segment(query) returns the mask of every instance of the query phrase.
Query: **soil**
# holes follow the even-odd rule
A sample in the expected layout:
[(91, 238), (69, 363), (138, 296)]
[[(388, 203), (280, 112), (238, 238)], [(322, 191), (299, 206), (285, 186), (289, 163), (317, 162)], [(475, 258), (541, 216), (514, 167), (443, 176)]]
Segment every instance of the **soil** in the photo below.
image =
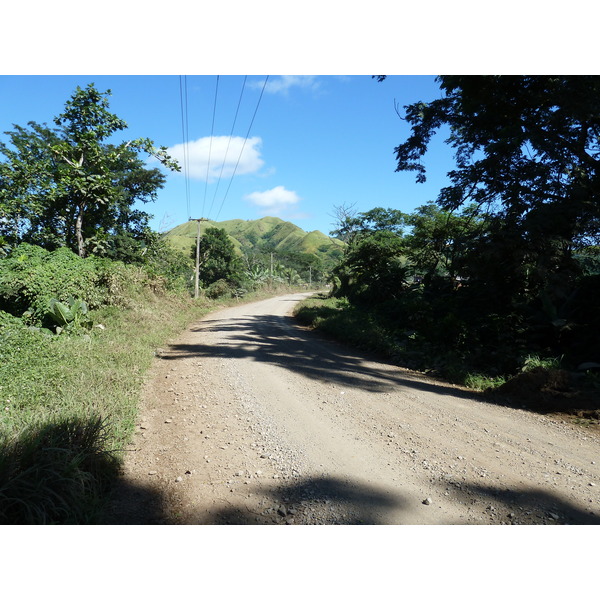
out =
[(575, 425), (558, 415), (538, 413), (500, 402), (383, 362), (325, 339), (296, 324), (290, 312), (296, 302), (309, 294), (295, 294), (227, 308), (206, 316), (158, 354), (145, 386), (134, 442), (128, 449), (107, 524), (600, 524), (600, 460), (598, 432)]

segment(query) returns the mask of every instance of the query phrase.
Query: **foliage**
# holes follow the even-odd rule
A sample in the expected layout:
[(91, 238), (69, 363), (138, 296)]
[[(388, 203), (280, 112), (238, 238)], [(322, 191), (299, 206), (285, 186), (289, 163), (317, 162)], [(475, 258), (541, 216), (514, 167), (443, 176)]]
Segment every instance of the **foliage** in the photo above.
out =
[(215, 299), (223, 297), (233, 293), (234, 289), (230, 284), (230, 283), (223, 279), (219, 279), (208, 286), (205, 293), (207, 298), (211, 299)]
[(536, 355), (530, 355), (525, 358), (521, 371), (526, 372), (541, 368), (548, 370), (555, 369), (559, 369), (561, 362), (559, 358), (548, 358), (544, 359)]
[(425, 167), (421, 160), (435, 131), (444, 125), (450, 128), (449, 143), (455, 148), (457, 168), (449, 174), (452, 185), (442, 189), (437, 201), (441, 207), (452, 210), (469, 201), (489, 213), (487, 231), (475, 239), (464, 272), (471, 282), (473, 295), (481, 297), (492, 310), (505, 317), (534, 305), (549, 315), (560, 311), (560, 305), (576, 292), (582, 272), (575, 253), (594, 244), (599, 235), (600, 215), (600, 78), (593, 76), (535, 76), (530, 77), (494, 76), (477, 77), (443, 76), (438, 79), (445, 96), (428, 104), (420, 102), (406, 107), (406, 119), (413, 129), (409, 138), (395, 149), (399, 170), (417, 171), (417, 181), (425, 181)]
[(436, 203), (429, 203), (408, 216), (391, 209), (377, 208), (358, 215), (349, 208), (337, 209), (340, 220), (335, 233), (349, 242), (343, 262), (335, 271), (334, 295), (347, 298), (356, 306), (370, 307), (399, 341), (400, 346), (420, 355), (418, 362), (440, 371), (475, 370), (492, 377), (518, 372), (528, 356), (550, 357), (561, 355), (567, 365), (600, 358), (597, 333), (600, 329), (598, 240), (600, 235), (600, 110), (599, 77), (439, 77), (444, 96), (429, 103), (419, 102), (404, 108), (411, 134), (396, 150), (399, 171), (416, 171), (418, 183), (425, 180), (424, 156), (434, 133), (442, 127), (449, 127), (448, 143), (456, 150), (456, 168), (448, 174), (452, 184), (441, 190)]
[[(107, 486), (114, 480), (115, 469), (133, 429), (144, 372), (149, 366), (157, 348), (162, 346), (192, 320), (206, 313), (206, 304), (193, 302), (187, 294), (176, 294), (156, 285), (148, 277), (134, 278), (137, 268), (126, 267), (130, 278), (121, 280), (123, 300), (119, 306), (106, 303), (89, 311), (87, 317), (106, 326), (102, 330), (95, 328), (86, 337), (46, 335), (42, 329), (27, 326), (22, 319), (0, 310), (0, 523), (84, 523), (101, 522), (100, 508), (107, 502)], [(77, 264), (99, 259), (74, 257)]]
[(199, 249), (200, 255), (200, 272), (199, 277), (202, 287), (207, 287), (216, 282), (222, 280), (235, 284), (239, 283), (241, 276), (241, 263), (235, 252), (234, 246), (224, 229), (220, 229), (212, 227), (206, 229), (200, 239)]
[(62, 303), (54, 298), (50, 302), (49, 310), (47, 314), (57, 324), (56, 332), (61, 333), (66, 330), (78, 331), (82, 327), (89, 329), (92, 325), (91, 320), (85, 318), (88, 312), (87, 304), (83, 301), (78, 299), (70, 298), (66, 304)]
[(171, 247), (159, 234), (152, 232), (146, 235), (146, 241), (141, 253), (139, 261), (152, 280), (161, 280), (167, 289), (181, 292), (192, 289), (194, 265), (192, 259)]
[(473, 205), (467, 206), (462, 212), (445, 210), (431, 202), (418, 208), (412, 214), (405, 216), (405, 221), (411, 232), (405, 238), (405, 254), (411, 265), (412, 272), (430, 282), (436, 277), (446, 277), (453, 281), (466, 278), (465, 264), (476, 241), (486, 231), (487, 223), (485, 217), (478, 214), (477, 207)]
[(369, 235), (356, 236), (348, 248), (343, 263), (334, 272), (339, 281), (336, 291), (338, 295), (347, 297), (359, 303), (376, 304), (386, 300), (398, 298), (406, 283), (407, 272), (402, 255), (404, 245), (402, 239), (392, 232), (379, 230)]
[(81, 258), (66, 248), (61, 248), (52, 252), (37, 246), (23, 244), (13, 250), (8, 257), (0, 260), (0, 309), (23, 318), (26, 323), (33, 325), (48, 325), (52, 301), (67, 302), (71, 298), (77, 297), (91, 309), (95, 309), (105, 304), (125, 304), (126, 287), (130, 281), (139, 278), (139, 274), (119, 263), (95, 257)]
[(101, 254), (106, 251), (110, 234), (130, 235), (136, 240), (147, 225), (148, 215), (131, 207), (138, 201), (147, 202), (155, 199), (157, 190), (163, 186), (165, 177), (158, 169), (148, 169), (138, 153), (144, 152), (159, 159), (167, 168), (180, 169), (163, 148), (156, 149), (152, 141), (146, 138), (140, 138), (115, 145), (108, 141), (117, 133), (127, 128), (126, 123), (108, 110), (109, 91), (101, 93), (91, 83), (85, 89), (77, 88), (65, 105), (64, 112), (54, 119), (55, 129), (30, 122), (27, 128), (16, 126), (8, 133), (9, 145), (0, 142), (0, 153), (6, 159), (0, 163), (0, 236), (10, 247), (26, 241), (52, 250), (65, 245), (83, 257), (90, 253)]

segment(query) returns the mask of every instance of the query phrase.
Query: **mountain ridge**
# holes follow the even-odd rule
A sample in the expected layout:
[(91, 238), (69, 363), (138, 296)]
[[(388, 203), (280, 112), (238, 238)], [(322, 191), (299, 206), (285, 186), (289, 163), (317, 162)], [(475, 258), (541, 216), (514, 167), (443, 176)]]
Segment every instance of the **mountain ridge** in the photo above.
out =
[[(268, 216), (253, 220), (233, 219), (219, 222), (210, 220), (200, 222), (201, 235), (208, 227), (214, 227), (225, 230), (240, 254), (249, 251), (257, 251), (287, 253), (303, 253), (316, 255), (326, 262), (337, 261), (342, 255), (345, 244), (340, 240), (331, 237), (317, 230), (307, 232), (291, 222), (275, 217)], [(164, 238), (174, 247), (186, 253), (195, 247), (198, 225), (197, 221), (188, 221), (172, 228), (164, 234)]]

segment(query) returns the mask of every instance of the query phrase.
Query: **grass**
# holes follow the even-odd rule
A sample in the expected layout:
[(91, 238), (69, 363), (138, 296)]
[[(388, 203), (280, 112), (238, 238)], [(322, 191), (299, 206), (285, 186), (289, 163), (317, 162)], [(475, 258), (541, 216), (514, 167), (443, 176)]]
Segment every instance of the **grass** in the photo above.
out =
[(97, 416), (85, 419), (72, 416), (64, 417), (57, 416), (26, 428), (21, 435), (3, 439), (0, 445), (0, 522), (4, 524), (80, 524), (93, 523), (102, 506), (102, 499), (110, 480), (117, 473), (118, 461), (114, 454), (105, 450), (108, 435), (105, 421)]
[[(68, 524), (100, 522), (106, 494), (117, 472), (126, 446), (132, 435), (137, 416), (143, 382), (157, 349), (165, 346), (192, 322), (218, 308), (239, 303), (238, 299), (199, 300), (145, 287), (128, 290), (128, 308), (109, 306), (89, 313), (95, 324), (105, 328), (94, 327), (89, 334), (69, 335), (49, 335), (30, 329), (11, 317), (0, 320), (0, 524)], [(290, 291), (286, 286), (262, 290), (245, 296), (243, 302), (249, 302)]]
[(506, 383), (506, 377), (500, 376), (492, 377), (477, 373), (468, 373), (463, 382), (466, 387), (478, 391), (483, 391), (495, 389)]
[(93, 328), (91, 335), (49, 336), (22, 326), (3, 327), (0, 354), (0, 523), (92, 523), (101, 503), (102, 492), (114, 474), (114, 469), (133, 430), (144, 375), (151, 363), (155, 350), (181, 331), (192, 320), (208, 313), (209, 305), (165, 293), (156, 294), (146, 289), (139, 293), (129, 308), (106, 307), (91, 314), (96, 324), (102, 324), (105, 329)]
[(386, 354), (391, 354), (395, 346), (393, 337), (377, 322), (373, 316), (349, 304), (346, 299), (329, 298), (322, 294), (318, 294), (299, 303), (295, 308), (294, 315), (301, 322), (337, 339), (370, 351)]
[(522, 372), (529, 372), (537, 368), (543, 368), (548, 370), (561, 368), (561, 358), (543, 358), (537, 355), (529, 355), (525, 358), (522, 369)]

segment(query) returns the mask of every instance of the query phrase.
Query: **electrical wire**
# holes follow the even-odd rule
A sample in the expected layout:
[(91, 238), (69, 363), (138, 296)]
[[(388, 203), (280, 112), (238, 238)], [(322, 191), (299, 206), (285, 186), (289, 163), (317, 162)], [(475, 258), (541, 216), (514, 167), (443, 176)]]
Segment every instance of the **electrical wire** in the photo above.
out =
[(229, 184), (222, 201), (218, 212), (215, 218), (217, 220), (223, 207), (225, 200), (226, 199), (234, 177), (235, 175), (251, 130), (254, 121), (260, 105), (263, 94), (269, 78), (269, 76), (266, 76), (254, 113), (243, 144), (235, 167), (230, 180)]
[(211, 203), (208, 215), (210, 217), (212, 210), (217, 194), (224, 169), (235, 127), (237, 120), (238, 115), (247, 80), (247, 76), (245, 76), (244, 79), (233, 122), (228, 141), (226, 150), (221, 167), (214, 194)]
[(183, 166), (185, 181), (186, 201), (188, 220), (191, 216), (190, 189), (189, 174), (189, 165), (188, 146), (189, 134), (187, 84), (187, 76), (183, 76), (179, 75), (180, 91), (180, 102), (182, 125), (183, 153), (184, 153)]
[(212, 143), (214, 132), (214, 127), (216, 111), (218, 91), (219, 80), (219, 76), (217, 74), (215, 94), (214, 100), (211, 133), (209, 143), (209, 152), (207, 164), (207, 169), (203, 202), (202, 211), (202, 215), (206, 214), (205, 213), (205, 205), (208, 185), (209, 173), (211, 157)]

